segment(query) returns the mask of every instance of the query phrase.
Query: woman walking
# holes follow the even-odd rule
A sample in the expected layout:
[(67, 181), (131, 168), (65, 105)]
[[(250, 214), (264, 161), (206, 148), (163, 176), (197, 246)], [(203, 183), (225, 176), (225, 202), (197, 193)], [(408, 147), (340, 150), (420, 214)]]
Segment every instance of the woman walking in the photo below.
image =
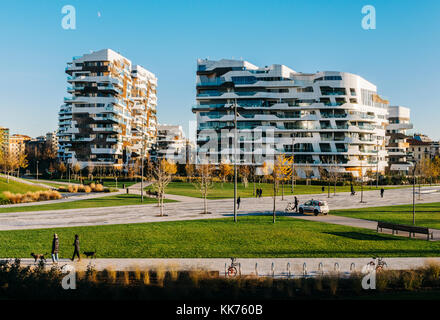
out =
[(74, 247), (74, 251), (73, 256), (71, 260), (74, 261), (75, 256), (79, 257), (78, 258), (78, 261), (80, 261), (80, 253), (79, 240), (79, 236), (77, 235), (75, 235), (75, 239), (73, 245)]
[(58, 259), (59, 243), (59, 239), (57, 235), (58, 234), (54, 234), (53, 240), (52, 243), (52, 249), (51, 254), (53, 263), (58, 263)]

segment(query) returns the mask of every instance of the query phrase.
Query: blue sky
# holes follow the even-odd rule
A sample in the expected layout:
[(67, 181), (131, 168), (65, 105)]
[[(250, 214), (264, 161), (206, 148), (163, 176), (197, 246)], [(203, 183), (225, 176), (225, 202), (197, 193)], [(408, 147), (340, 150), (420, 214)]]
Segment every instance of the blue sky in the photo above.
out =
[[(0, 12), (0, 39), (2, 46), (0, 53), (0, 126), (10, 127), (13, 133), (21, 133), (36, 136), (57, 128), (57, 111), (66, 93), (66, 64), (72, 57), (104, 48), (112, 48), (156, 74), (158, 78), (158, 116), (161, 123), (178, 123), (187, 128), (189, 120), (194, 119), (191, 108), (195, 101), (195, 74), (197, 58), (242, 58), (257, 65), (284, 64), (297, 71), (310, 72), (333, 70), (356, 73), (377, 85), (379, 93), (393, 103), (410, 107), (412, 120), (417, 130), (439, 139), (440, 100), (437, 95), (439, 87), (440, 1), (434, 0), (417, 1), (397, 0), (333, 0), (311, 1), (279, 0), (263, 1), (255, 0), (179, 1), (41, 0), (17, 1), (2, 1)], [(61, 26), (62, 15), (61, 8), (69, 4), (76, 8), (76, 30), (64, 30)], [(361, 29), (362, 11), (363, 5), (373, 5), (376, 9), (376, 30)]]

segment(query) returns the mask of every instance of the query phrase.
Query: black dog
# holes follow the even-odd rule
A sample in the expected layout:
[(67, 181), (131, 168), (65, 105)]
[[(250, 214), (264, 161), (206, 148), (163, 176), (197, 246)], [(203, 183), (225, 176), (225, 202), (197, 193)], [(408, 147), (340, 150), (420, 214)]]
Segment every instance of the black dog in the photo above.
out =
[(31, 255), (34, 259), (36, 263), (38, 259), (39, 260), (40, 259), (45, 261), (43, 262), (46, 262), (46, 258), (44, 257), (49, 253), (41, 254), (36, 254), (32, 252)]
[(85, 254), (87, 258), (95, 258), (96, 260), (96, 251), (92, 251), (88, 252), (83, 252), (84, 256)]

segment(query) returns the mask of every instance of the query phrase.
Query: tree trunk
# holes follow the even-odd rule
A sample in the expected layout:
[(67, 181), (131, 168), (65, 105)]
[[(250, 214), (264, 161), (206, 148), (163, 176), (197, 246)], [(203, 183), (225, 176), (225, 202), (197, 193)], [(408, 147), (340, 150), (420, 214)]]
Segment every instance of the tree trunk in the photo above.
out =
[(276, 207), (276, 187), (275, 180), (274, 178), (273, 187), (273, 223), (275, 223)]
[(205, 190), (204, 197), (204, 214), (207, 214), (207, 194), (205, 193), (207, 193)]

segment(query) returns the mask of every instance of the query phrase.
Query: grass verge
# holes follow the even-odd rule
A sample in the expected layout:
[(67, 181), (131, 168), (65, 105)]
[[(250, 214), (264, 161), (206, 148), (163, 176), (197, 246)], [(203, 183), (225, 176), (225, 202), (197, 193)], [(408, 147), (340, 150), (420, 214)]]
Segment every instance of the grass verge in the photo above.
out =
[[(0, 213), (17, 212), (44, 211), (42, 210), (61, 210), (74, 209), (89, 208), (106, 207), (121, 206), (136, 205), (157, 203), (157, 199), (146, 197), (144, 197), (144, 201), (142, 204), (140, 195), (128, 194), (118, 194), (120, 195), (115, 195), (90, 199), (74, 201), (70, 202), (64, 202), (49, 204), (16, 207), (0, 208)], [(166, 199), (165, 198), (164, 202), (174, 202), (174, 200)]]
[(273, 224), (270, 216), (241, 216), (238, 223), (234, 223), (232, 219), (206, 219), (187, 221), (177, 221), (135, 224), (77, 227), (30, 230), (0, 231), (0, 243), (8, 244), (0, 248), (0, 257), (29, 257), (30, 252), (50, 252), (53, 233), (58, 233), (60, 240), (60, 257), (65, 258), (71, 257), (74, 234), (80, 235), (81, 251), (97, 251), (98, 258), (190, 258), (261, 257), (371, 257), (375, 255), (387, 257), (417, 257), (440, 256), (440, 242), (431, 242), (383, 234), (378, 234), (374, 231), (351, 227), (294, 219), (287, 217), (279, 217), (277, 222)]

